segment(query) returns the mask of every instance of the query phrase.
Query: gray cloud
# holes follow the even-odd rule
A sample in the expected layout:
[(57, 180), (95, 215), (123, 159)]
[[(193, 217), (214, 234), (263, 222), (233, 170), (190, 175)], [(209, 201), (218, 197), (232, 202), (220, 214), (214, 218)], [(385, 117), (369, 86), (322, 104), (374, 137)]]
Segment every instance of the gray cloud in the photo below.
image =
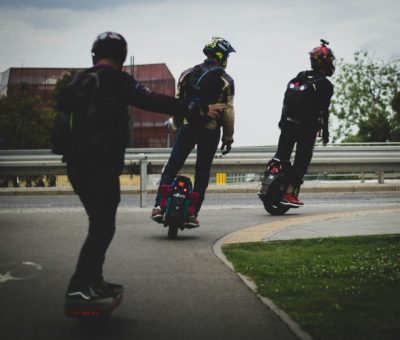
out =
[[(28, 7), (32, 8), (49, 9), (60, 9), (83, 10), (88, 10), (86, 9), (95, 10), (105, 8), (112, 8), (124, 5), (132, 4), (145, 3), (146, 0), (102, 0), (38, 0), (1, 0), (0, 7), (7, 8), (24, 8)], [(158, 3), (163, 2), (168, 0), (152, 0), (152, 2), (156, 2)]]
[[(279, 133), (277, 123), (279, 119), (284, 89), (288, 80), (300, 71), (309, 67), (308, 51), (319, 44), (319, 39), (323, 37), (330, 41), (337, 57), (351, 62), (354, 51), (366, 47), (379, 57), (390, 58), (400, 53), (399, 39), (400, 31), (400, 3), (396, 0), (348, 0), (326, 1), (322, 0), (240, 1), (190, 1), (178, 0), (125, 2), (117, 0), (112, 7), (83, 8), (73, 1), (75, 6), (51, 8), (42, 7), (2, 8), (0, 12), (0, 45), (2, 49), (0, 61), (0, 72), (12, 66), (43, 67), (85, 67), (91, 65), (90, 47), (98, 33), (108, 30), (120, 32), (126, 37), (129, 45), (129, 55), (135, 55), (135, 62), (140, 64), (166, 62), (176, 79), (183, 70), (203, 61), (202, 46), (211, 35), (221, 35), (228, 39), (238, 52), (231, 56), (227, 70), (235, 79), (236, 90), (235, 104), (237, 113), (235, 145), (248, 145), (276, 144)], [(34, 4), (44, 4), (47, 2), (38, 0)], [(12, 3), (29, 3), (16, 0)]]

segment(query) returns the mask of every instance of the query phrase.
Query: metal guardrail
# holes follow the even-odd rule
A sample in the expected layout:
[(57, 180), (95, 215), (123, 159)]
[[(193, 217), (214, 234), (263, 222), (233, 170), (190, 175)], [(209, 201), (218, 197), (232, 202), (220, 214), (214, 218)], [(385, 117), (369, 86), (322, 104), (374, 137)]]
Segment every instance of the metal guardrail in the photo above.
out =
[[(378, 173), (378, 183), (384, 183), (384, 172), (400, 172), (400, 143), (371, 143), (367, 144), (334, 144), (326, 146), (315, 146), (313, 158), (307, 174), (320, 173)], [(59, 175), (66, 174), (66, 167), (61, 161), (61, 157), (52, 154), (50, 150), (0, 150), (0, 176), (49, 175)], [(276, 146), (253, 146), (251, 147), (235, 147), (228, 155), (222, 156), (218, 151), (211, 170), (212, 175), (222, 172), (231, 173), (262, 173), (265, 169), (267, 161), (273, 157), (276, 151)], [(124, 174), (133, 174), (140, 175), (140, 182), (141, 202), (145, 202), (147, 194), (147, 174), (160, 174), (172, 150), (168, 148), (155, 148), (153, 149), (126, 149)], [(194, 173), (196, 158), (195, 149), (189, 156), (182, 170), (183, 173)]]

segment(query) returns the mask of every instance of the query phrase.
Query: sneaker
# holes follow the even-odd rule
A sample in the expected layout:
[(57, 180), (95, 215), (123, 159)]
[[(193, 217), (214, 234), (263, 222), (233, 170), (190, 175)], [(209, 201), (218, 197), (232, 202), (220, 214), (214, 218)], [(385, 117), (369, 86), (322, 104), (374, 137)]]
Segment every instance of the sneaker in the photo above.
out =
[(94, 282), (92, 286), (95, 292), (103, 292), (103, 294), (106, 292), (114, 297), (116, 297), (120, 295), (124, 292), (124, 288), (122, 285), (113, 283), (105, 282), (107, 281), (103, 280), (98, 282)]
[(99, 290), (98, 288), (96, 291), (92, 285), (89, 285), (85, 287), (75, 288), (70, 288), (67, 290), (66, 297), (66, 301), (84, 302), (88, 302), (98, 300), (113, 298), (113, 296), (109, 290)]
[(64, 312), (67, 317), (75, 318), (79, 318), (109, 316), (113, 310), (119, 306), (122, 300), (124, 289), (122, 285), (109, 283), (103, 280), (89, 285), (78, 286), (76, 281), (72, 280), (71, 281), (67, 291), (64, 304)]
[(164, 221), (164, 215), (162, 210), (160, 206), (157, 206), (152, 209), (151, 215), (151, 219), (158, 223), (163, 223)]
[(194, 215), (190, 215), (192, 216), (189, 216), (187, 221), (185, 225), (186, 228), (196, 228), (200, 226), (199, 222), (196, 216)]
[(115, 298), (123, 293), (124, 287), (121, 285), (113, 283), (109, 283), (103, 280), (89, 284), (79, 281), (72, 278), (66, 293), (66, 298), (70, 300), (83, 301), (90, 301), (94, 300), (111, 298)]
[(304, 203), (299, 201), (293, 194), (294, 193), (285, 193), (281, 199), (280, 203), (283, 205), (289, 206), (295, 208), (296, 208), (300, 207), (304, 205)]

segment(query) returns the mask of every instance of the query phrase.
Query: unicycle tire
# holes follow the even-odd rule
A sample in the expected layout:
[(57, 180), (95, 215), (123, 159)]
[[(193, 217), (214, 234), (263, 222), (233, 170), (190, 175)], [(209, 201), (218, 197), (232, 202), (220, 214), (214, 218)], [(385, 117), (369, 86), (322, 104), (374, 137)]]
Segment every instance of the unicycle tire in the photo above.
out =
[(290, 208), (290, 207), (277, 203), (267, 202), (263, 201), (263, 204), (266, 211), (270, 214), (274, 216), (277, 216), (285, 214)]
[(178, 227), (176, 226), (169, 226), (168, 231), (168, 238), (171, 239), (177, 239), (178, 231)]

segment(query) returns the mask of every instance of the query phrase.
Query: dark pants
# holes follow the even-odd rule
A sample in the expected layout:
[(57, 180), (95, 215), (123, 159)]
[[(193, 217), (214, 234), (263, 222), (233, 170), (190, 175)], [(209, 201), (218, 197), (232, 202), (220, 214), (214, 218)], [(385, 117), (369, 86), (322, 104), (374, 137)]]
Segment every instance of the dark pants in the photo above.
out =
[(296, 150), (293, 165), (289, 177), (289, 183), (296, 187), (300, 186), (303, 178), (306, 173), (312, 158), (314, 146), (318, 130), (318, 126), (315, 124), (310, 124), (310, 126), (304, 126), (286, 121), (282, 128), (278, 144), (278, 148), (275, 157), (281, 160), (285, 160), (289, 161), (295, 144), (296, 144)]
[(115, 233), (115, 223), (117, 207), (120, 201), (120, 191), (119, 176), (117, 173), (97, 167), (83, 165), (79, 162), (68, 162), (67, 167), (68, 177), (76, 194), (78, 195), (86, 211), (89, 221), (88, 235), (81, 249), (75, 272), (73, 278), (80, 281), (86, 282), (99, 281), (103, 279), (102, 270), (106, 251)]
[(209, 181), (211, 165), (217, 149), (220, 137), (220, 128), (213, 130), (202, 127), (194, 127), (189, 124), (188, 125), (184, 125), (179, 128), (174, 146), (167, 164), (162, 174), (158, 194), (156, 198), (155, 205), (156, 206), (160, 205), (161, 195), (160, 189), (162, 184), (170, 184), (176, 176), (183, 166), (185, 161), (192, 150), (197, 144), (197, 156), (195, 170), (195, 178), (193, 191), (198, 192), (200, 197), (199, 202), (196, 208), (197, 213), (200, 211), (201, 207)]

